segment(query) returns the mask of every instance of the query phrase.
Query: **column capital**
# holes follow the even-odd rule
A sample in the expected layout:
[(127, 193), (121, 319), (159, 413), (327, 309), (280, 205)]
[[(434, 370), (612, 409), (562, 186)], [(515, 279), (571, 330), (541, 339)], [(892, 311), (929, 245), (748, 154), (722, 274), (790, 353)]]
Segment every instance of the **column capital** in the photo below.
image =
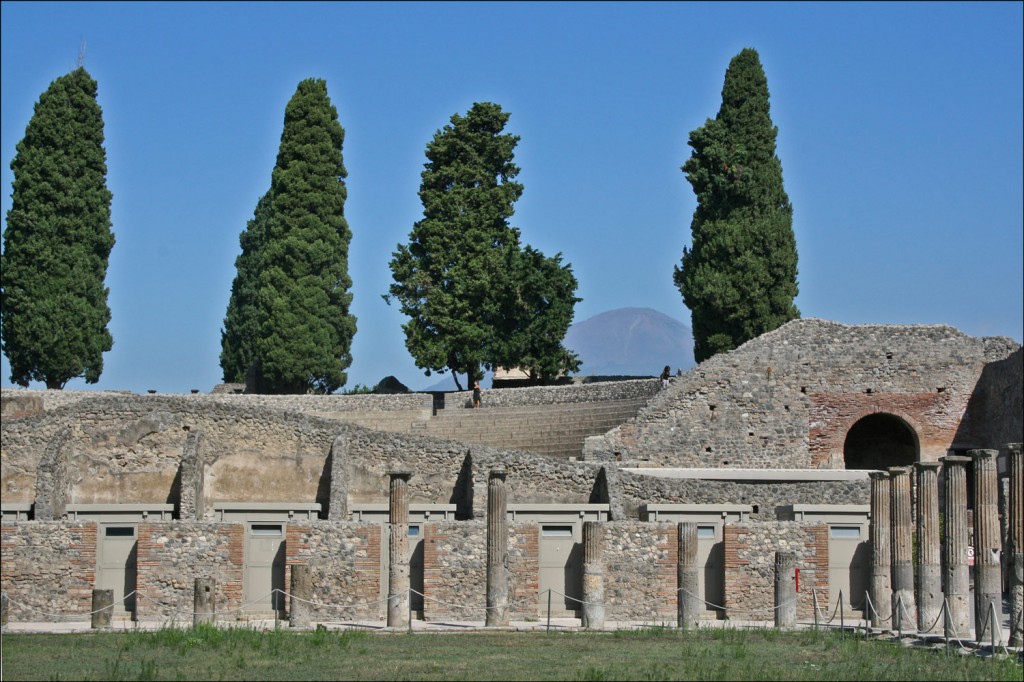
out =
[(998, 455), (998, 450), (992, 449), (972, 449), (967, 452), (968, 457), (974, 461), (990, 459), (995, 459)]
[(389, 477), (393, 479), (396, 478), (407, 481), (413, 476), (412, 472), (405, 470), (390, 470), (386, 472)]
[(947, 465), (965, 465), (973, 460), (971, 457), (960, 455), (947, 455), (939, 458), (940, 463)]
[(875, 470), (869, 472), (869, 477), (873, 480), (889, 480), (890, 476), (889, 472), (885, 471)]
[(931, 469), (932, 470), (938, 470), (942, 466), (942, 462), (936, 461), (929, 461), (925, 462), (915, 462), (913, 466), (918, 471)]
[(489, 479), (497, 478), (504, 481), (507, 475), (507, 470), (503, 468), (493, 469), (489, 471)]

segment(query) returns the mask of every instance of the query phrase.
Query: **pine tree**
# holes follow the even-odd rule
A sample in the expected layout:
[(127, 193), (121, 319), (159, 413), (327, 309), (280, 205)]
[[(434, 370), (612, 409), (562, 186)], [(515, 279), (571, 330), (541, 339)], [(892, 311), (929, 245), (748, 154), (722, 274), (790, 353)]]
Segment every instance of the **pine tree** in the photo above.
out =
[(745, 49), (732, 59), (727, 71), (718, 115), (690, 133), (691, 158), (681, 167), (697, 196), (698, 204), (691, 223), (692, 248), (684, 248), (681, 267), (675, 267), (674, 280), (692, 314), (695, 358), (698, 362), (728, 350), (800, 316), (794, 302), (797, 292), (797, 251), (792, 226), (792, 208), (783, 186), (781, 163), (776, 154), (777, 129), (770, 120), (768, 83), (756, 50)]
[[(425, 216), (413, 226), (408, 245), (399, 244), (390, 264), (394, 282), (384, 300), (396, 299), (409, 320), (403, 327), (409, 352), (426, 374), (450, 369), (460, 390), (459, 373), (467, 374), (467, 386), (482, 378), (482, 368), (515, 367), (525, 362), (545, 373), (552, 362), (551, 353), (559, 354), (566, 368), (572, 367), (572, 356), (559, 346), (567, 328), (556, 331), (567, 305), (570, 324), (576, 282), (567, 266), (563, 269), (558, 256), (554, 267), (538, 251), (521, 251), (519, 230), (509, 225), (514, 203), (521, 195), (524, 187), (514, 180), (519, 172), (513, 153), (519, 137), (502, 132), (510, 116), (495, 103), (475, 103), (464, 117), (456, 113), (428, 144), (420, 191)], [(542, 328), (556, 335), (554, 346), (546, 340), (529, 337)], [(562, 297), (551, 306), (540, 299), (545, 293)], [(550, 281), (542, 286), (540, 275), (530, 270), (536, 265)], [(524, 315), (549, 316), (530, 325)]]
[(114, 341), (107, 327), (111, 318), (105, 281), (109, 256), (115, 242), (111, 220), (112, 193), (107, 189), (102, 111), (97, 101), (97, 82), (81, 67), (55, 80), (40, 97), (11, 165), (14, 175), (12, 201), (4, 234), (4, 250), (0, 260), (0, 301), (3, 351), (11, 362), (11, 381), (23, 387), (36, 380), (53, 389), (63, 388), (72, 378), (84, 377), (87, 383), (97, 383), (103, 370), (103, 353), (111, 349)]
[(342, 157), (344, 132), (323, 80), (308, 79), (301, 82), (285, 110), (284, 126), (270, 190), (260, 201), (252, 219), (240, 239), (243, 250), (236, 263), (237, 271), (222, 335), (222, 367), (226, 381), (254, 375), (259, 393), (330, 393), (346, 383), (356, 320), (349, 312), (352, 299), (348, 269), (348, 247), (352, 236), (343, 213), (347, 193), (343, 178), (347, 176)]

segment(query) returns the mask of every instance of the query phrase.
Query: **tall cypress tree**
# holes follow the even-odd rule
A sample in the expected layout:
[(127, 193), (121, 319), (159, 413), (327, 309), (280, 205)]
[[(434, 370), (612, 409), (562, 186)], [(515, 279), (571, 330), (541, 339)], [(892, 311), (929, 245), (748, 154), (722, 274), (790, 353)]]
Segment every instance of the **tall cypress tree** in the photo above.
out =
[(112, 193), (107, 189), (102, 111), (97, 101), (97, 82), (81, 67), (55, 80), (40, 97), (11, 165), (14, 175), (12, 201), (4, 234), (4, 251), (0, 259), (0, 315), (2, 347), (11, 364), (11, 381), (23, 387), (36, 380), (53, 389), (63, 388), (70, 379), (83, 376), (88, 383), (97, 383), (103, 369), (103, 353), (112, 349), (113, 340), (107, 326), (111, 318), (105, 281), (109, 256), (115, 241), (111, 220)]
[(467, 374), (467, 386), (482, 377), (482, 368), (525, 367), (540, 378), (549, 378), (561, 370), (577, 370), (580, 362), (560, 345), (571, 322), (576, 282), (568, 265), (563, 266), (559, 255), (550, 260), (532, 248), (520, 249), (519, 231), (509, 225), (514, 203), (521, 195), (524, 187), (514, 180), (520, 171), (512, 156), (519, 137), (502, 132), (510, 116), (495, 103), (475, 103), (466, 115), (453, 114), (449, 125), (436, 133), (426, 150), (427, 159), (419, 193), (425, 216), (413, 226), (408, 245), (399, 245), (390, 264), (394, 281), (385, 300), (396, 299), (410, 319), (404, 326), (406, 345), (419, 367), (429, 373), (450, 369), (460, 390), (459, 373)]
[(797, 292), (797, 251), (792, 226), (792, 208), (783, 186), (781, 163), (776, 154), (777, 129), (770, 119), (768, 83), (756, 50), (746, 48), (733, 58), (726, 73), (720, 109), (716, 117), (690, 133), (689, 144), (694, 151), (682, 168), (699, 201), (691, 223), (692, 247), (684, 249), (681, 266), (675, 267), (674, 280), (692, 314), (695, 358), (698, 362), (733, 348), (800, 316), (794, 302)]
[(270, 190), (261, 200), (241, 240), (243, 251), (236, 262), (237, 270), (222, 337), (222, 367), (226, 381), (252, 374), (261, 393), (331, 393), (346, 382), (356, 321), (349, 311), (352, 299), (348, 269), (348, 251), (351, 235), (344, 213), (346, 172), (342, 157), (344, 132), (323, 80), (309, 79), (302, 81), (286, 107), (284, 126)]

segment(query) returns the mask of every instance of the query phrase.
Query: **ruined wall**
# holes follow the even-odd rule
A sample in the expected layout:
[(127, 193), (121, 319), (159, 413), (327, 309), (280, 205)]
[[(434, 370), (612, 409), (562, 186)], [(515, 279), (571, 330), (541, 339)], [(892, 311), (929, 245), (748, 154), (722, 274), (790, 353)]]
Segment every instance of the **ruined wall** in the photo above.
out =
[(194, 605), (194, 582), (196, 578), (215, 578), (215, 609), (220, 613), (243, 606), (243, 578), (245, 525), (240, 523), (164, 522), (159, 523), (140, 523), (138, 527), (137, 553), (136, 616), (138, 620), (174, 620), (178, 622), (191, 622)]
[[(487, 536), (487, 523), (482, 521), (442, 522), (424, 524), (424, 618), (428, 620), (485, 620), (486, 612)], [(536, 523), (508, 523), (509, 582), (508, 596), (510, 618), (517, 619), (539, 616), (538, 581), (538, 552), (539, 528)]]
[[(483, 408), (529, 406), (557, 404), (649, 399), (661, 391), (660, 379), (637, 379), (631, 380), (549, 386), (540, 386), (484, 390), (481, 402)], [(455, 408), (472, 401), (472, 390), (445, 394), (446, 409)]]
[(619, 470), (617, 474), (617, 483), (613, 490), (616, 499), (621, 502), (623, 516), (637, 519), (640, 505), (647, 503), (720, 504), (745, 504), (757, 507), (750, 518), (760, 520), (775, 520), (781, 507), (793, 504), (870, 504), (870, 482), (865, 474), (863, 480), (845, 481), (802, 481), (716, 480), (654, 477), (635, 472)]
[(598, 461), (645, 461), (654, 465), (683, 467), (794, 468), (840, 468), (834, 454), (835, 444), (816, 445), (812, 454), (812, 427), (816, 433), (841, 431), (847, 424), (815, 421), (829, 416), (829, 410), (845, 400), (854, 406), (847, 411), (894, 409), (906, 415), (910, 421), (933, 429), (921, 432), (921, 459), (937, 459), (959, 438), (960, 420), (986, 364), (1004, 359), (1020, 346), (1009, 338), (970, 338), (952, 327), (941, 325), (848, 325), (813, 319), (795, 320), (732, 351), (707, 360), (660, 392), (634, 419), (604, 435), (587, 439), (583, 457)]
[(606, 616), (608, 620), (639, 620), (660, 623), (675, 623), (677, 611), (677, 581), (678, 547), (677, 524), (667, 522), (649, 523), (630, 520), (606, 523), (604, 531), (603, 557), (605, 582)]
[(797, 619), (810, 621), (814, 616), (814, 590), (818, 590), (818, 604), (829, 604), (829, 583), (828, 524), (809, 522), (745, 522), (725, 525), (723, 534), (725, 558), (725, 605), (727, 618), (742, 620), (774, 620), (775, 553), (780, 550), (794, 552), (799, 573), (799, 586), (797, 594)]
[(970, 434), (964, 434), (965, 448), (979, 448), (1000, 449), (1007, 443), (1024, 441), (1024, 349), (1020, 348), (1007, 358), (987, 365), (979, 380), (975, 391), (968, 406), (968, 414), (972, 416), (971, 423), (975, 426)]
[(4, 523), (0, 529), (0, 555), (3, 559), (0, 571), (0, 587), (11, 599), (11, 616), (13, 620), (30, 621), (54, 620), (52, 614), (70, 614), (68, 620), (89, 620), (92, 607), (92, 592), (96, 575), (97, 526), (94, 522), (24, 521), (16, 523)]
[(381, 601), (381, 560), (383, 525), (372, 523), (334, 523), (319, 521), (306, 524), (291, 523), (287, 525), (285, 590), (290, 590), (290, 566), (306, 563), (310, 568), (312, 591), (311, 601), (320, 604), (328, 604), (335, 608), (310, 607), (310, 617), (315, 620), (330, 621), (357, 619), (376, 619), (386, 616), (386, 603)]

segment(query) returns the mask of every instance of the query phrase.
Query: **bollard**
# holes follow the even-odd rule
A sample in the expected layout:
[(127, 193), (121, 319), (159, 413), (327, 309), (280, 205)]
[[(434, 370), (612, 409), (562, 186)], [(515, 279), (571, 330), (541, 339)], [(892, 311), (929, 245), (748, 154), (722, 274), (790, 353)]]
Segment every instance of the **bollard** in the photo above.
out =
[(197, 626), (201, 624), (215, 624), (215, 592), (216, 582), (214, 578), (210, 577), (202, 577), (194, 579), (194, 606), (193, 625)]
[(775, 626), (778, 628), (794, 626), (796, 621), (796, 590), (795, 582), (796, 554), (792, 552), (777, 551), (775, 562)]
[(94, 589), (92, 593), (92, 603), (91, 626), (94, 629), (110, 627), (113, 608), (113, 589)]
[(289, 620), (290, 627), (308, 627), (310, 623), (308, 602), (311, 601), (312, 592), (311, 577), (311, 567), (307, 564), (296, 564), (291, 566), (290, 587)]

